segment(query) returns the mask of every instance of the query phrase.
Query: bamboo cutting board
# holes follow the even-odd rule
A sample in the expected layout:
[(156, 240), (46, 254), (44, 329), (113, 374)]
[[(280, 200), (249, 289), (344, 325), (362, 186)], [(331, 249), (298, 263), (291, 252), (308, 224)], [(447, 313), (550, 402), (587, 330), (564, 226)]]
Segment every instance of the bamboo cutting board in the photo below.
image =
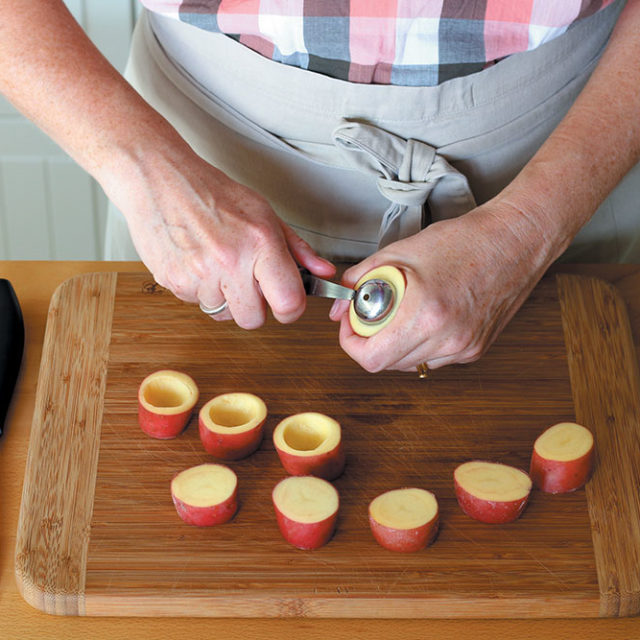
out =
[[(408, 373), (367, 374), (339, 350), (336, 326), (327, 320), (328, 301), (312, 299), (301, 321), (288, 327), (271, 321), (262, 329), (248, 333), (229, 323), (217, 323), (152, 283), (146, 274), (103, 274), (81, 275), (62, 284), (50, 302), (16, 545), (16, 577), (27, 602), (49, 613), (85, 615), (392, 617), (572, 617), (636, 615), (640, 609), (640, 482), (639, 372), (625, 308), (615, 289), (601, 280), (565, 275), (544, 279), (486, 356), (476, 364), (438, 369), (426, 381)], [(231, 523), (207, 529), (187, 526), (176, 515), (168, 488), (174, 473), (211, 459), (199, 443), (196, 415), (181, 436), (168, 442), (147, 438), (137, 426), (136, 388), (147, 374), (163, 367), (188, 372), (198, 383), (201, 396), (196, 410), (215, 394), (245, 390), (262, 396), (269, 410), (264, 443), (251, 458), (230, 464), (239, 477), (240, 510)], [(297, 550), (280, 538), (270, 500), (271, 489), (284, 474), (270, 440), (274, 426), (285, 416), (302, 411), (322, 411), (341, 421), (348, 458), (346, 472), (334, 483), (342, 498), (338, 530), (328, 545), (311, 553)], [(451, 476), (456, 465), (473, 458), (495, 460), (527, 469), (533, 441), (545, 427), (564, 420), (578, 421), (593, 430), (597, 442), (596, 471), (585, 490), (555, 497), (534, 491), (524, 516), (509, 525), (487, 525), (471, 520), (457, 508)], [(379, 548), (368, 530), (367, 505), (379, 492), (411, 484), (434, 491), (441, 509), (441, 529), (436, 543), (420, 553), (402, 555)]]

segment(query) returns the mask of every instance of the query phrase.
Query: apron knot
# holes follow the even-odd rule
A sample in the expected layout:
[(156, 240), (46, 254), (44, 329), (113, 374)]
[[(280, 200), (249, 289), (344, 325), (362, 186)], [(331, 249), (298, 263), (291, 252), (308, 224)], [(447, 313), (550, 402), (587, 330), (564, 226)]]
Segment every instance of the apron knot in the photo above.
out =
[(335, 129), (332, 136), (335, 145), (345, 153), (349, 161), (356, 169), (376, 177), (377, 189), (391, 203), (381, 221), (378, 239), (379, 248), (399, 239), (415, 234), (423, 227), (423, 207), (427, 202), (433, 218), (438, 220), (459, 216), (475, 208), (476, 204), (465, 176), (447, 162), (430, 144), (414, 139), (406, 140), (373, 125), (346, 121)]

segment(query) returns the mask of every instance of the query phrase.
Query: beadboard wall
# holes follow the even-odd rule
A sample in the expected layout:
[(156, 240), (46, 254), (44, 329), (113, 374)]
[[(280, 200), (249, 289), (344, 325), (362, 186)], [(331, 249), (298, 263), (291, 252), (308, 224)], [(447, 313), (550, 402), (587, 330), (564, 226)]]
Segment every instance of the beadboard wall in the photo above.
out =
[[(107, 200), (99, 185), (64, 152), (34, 125), (23, 117), (6, 101), (0, 95), (0, 259), (101, 260)], [(66, 4), (92, 40), (107, 58), (122, 72), (125, 66), (132, 29), (139, 9), (137, 0), (66, 0)]]

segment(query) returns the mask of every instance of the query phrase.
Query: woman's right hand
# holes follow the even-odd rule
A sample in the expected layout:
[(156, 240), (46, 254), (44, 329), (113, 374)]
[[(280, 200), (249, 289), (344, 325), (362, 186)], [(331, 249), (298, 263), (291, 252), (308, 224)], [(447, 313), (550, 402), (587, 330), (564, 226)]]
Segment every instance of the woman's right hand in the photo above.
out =
[(104, 176), (102, 182), (109, 197), (126, 217), (136, 250), (158, 283), (172, 291), (180, 299), (214, 308), (227, 301), (228, 309), (212, 317), (221, 320), (232, 319), (244, 329), (257, 328), (265, 322), (267, 304), (278, 321), (288, 323), (297, 320), (305, 309), (306, 297), (297, 268), (298, 264), (323, 277), (332, 277), (336, 267), (315, 253), (312, 248), (278, 217), (265, 199), (250, 189), (234, 181), (199, 157), (180, 139), (174, 139), (171, 145), (163, 145), (162, 151), (145, 149), (126, 170)]
[(267, 202), (252, 191), (236, 183), (198, 157), (161, 115), (154, 111), (97, 50), (61, 0), (35, 0), (18, 4), (0, 0), (3, 17), (0, 32), (0, 90), (15, 106), (44, 130), (96, 179), (125, 216), (137, 251), (158, 282), (182, 299), (214, 308), (227, 299), (229, 309), (215, 318), (235, 320), (241, 327), (254, 328), (263, 324), (268, 304), (279, 321), (290, 322), (302, 315), (306, 301), (296, 262), (320, 276), (332, 276), (335, 270), (332, 264), (318, 257), (308, 245), (279, 220)]

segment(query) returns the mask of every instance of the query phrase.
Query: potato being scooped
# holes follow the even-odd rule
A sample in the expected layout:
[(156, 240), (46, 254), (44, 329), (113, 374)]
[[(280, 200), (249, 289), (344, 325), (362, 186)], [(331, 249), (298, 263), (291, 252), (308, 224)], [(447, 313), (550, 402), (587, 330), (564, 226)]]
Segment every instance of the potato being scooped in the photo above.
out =
[(405, 277), (401, 270), (394, 266), (384, 265), (371, 270), (359, 279), (354, 288), (357, 292), (367, 281), (378, 280), (389, 286), (392, 292), (392, 298), (390, 307), (378, 321), (369, 321), (362, 318), (357, 311), (357, 298), (352, 299), (349, 308), (349, 320), (351, 327), (355, 333), (363, 337), (369, 337), (376, 334), (391, 322), (396, 314), (404, 295), (406, 286)]

